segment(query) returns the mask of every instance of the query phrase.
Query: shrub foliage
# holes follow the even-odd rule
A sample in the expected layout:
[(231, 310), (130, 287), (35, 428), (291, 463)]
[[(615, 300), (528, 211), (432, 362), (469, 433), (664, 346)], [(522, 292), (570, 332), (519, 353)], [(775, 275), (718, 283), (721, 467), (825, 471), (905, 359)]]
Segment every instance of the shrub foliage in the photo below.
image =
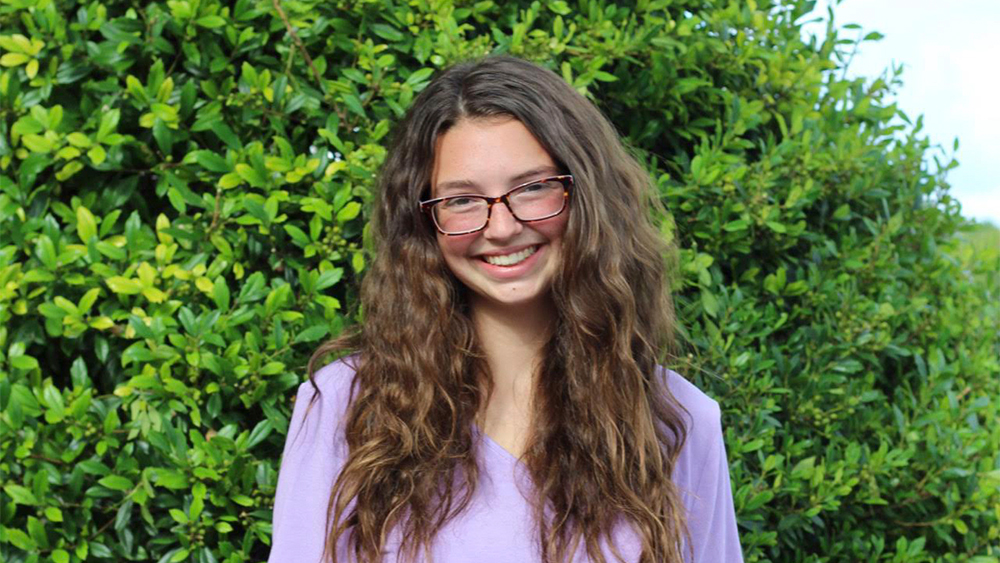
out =
[(680, 248), (674, 280), (685, 345), (675, 365), (723, 403), (738, 520), (748, 561), (997, 561), (1000, 554), (1000, 382), (996, 254), (985, 263), (954, 235), (965, 223), (943, 177), (950, 166), (920, 132), (889, 100), (900, 79), (846, 80), (842, 68), (855, 44), (831, 26), (823, 37), (805, 42), (800, 27), (813, 2), (683, 0), (507, 2), (362, 0), (172, 0), (165, 2), (6, 0), (0, 4), (0, 476), (0, 547), (5, 561), (259, 561), (266, 557), (277, 467), (290, 412), (290, 390), (304, 378), (303, 362), (318, 342), (356, 320), (355, 280), (365, 272), (364, 213), (388, 131), (437, 68), (468, 57), (503, 51), (546, 64), (602, 107), (648, 167), (671, 213), (662, 230)]

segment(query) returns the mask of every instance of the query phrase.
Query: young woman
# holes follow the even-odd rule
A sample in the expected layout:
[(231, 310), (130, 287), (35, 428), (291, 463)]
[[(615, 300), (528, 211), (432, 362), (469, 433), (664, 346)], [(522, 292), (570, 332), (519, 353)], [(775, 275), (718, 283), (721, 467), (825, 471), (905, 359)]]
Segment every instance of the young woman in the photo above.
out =
[[(673, 315), (665, 277), (665, 249), (650, 216), (656, 202), (647, 173), (624, 150), (613, 128), (597, 109), (551, 71), (508, 57), (491, 57), (442, 71), (421, 94), (397, 128), (383, 169), (371, 226), (376, 255), (362, 285), (363, 323), (352, 337), (322, 346), (309, 364), (311, 380), (299, 389), (282, 462), (274, 511), (272, 562), (362, 561), (517, 562), (525, 561), (740, 562), (741, 557), (717, 403), (680, 376), (657, 365), (672, 337)], [(331, 352), (348, 349), (356, 354), (314, 371), (314, 364)]]

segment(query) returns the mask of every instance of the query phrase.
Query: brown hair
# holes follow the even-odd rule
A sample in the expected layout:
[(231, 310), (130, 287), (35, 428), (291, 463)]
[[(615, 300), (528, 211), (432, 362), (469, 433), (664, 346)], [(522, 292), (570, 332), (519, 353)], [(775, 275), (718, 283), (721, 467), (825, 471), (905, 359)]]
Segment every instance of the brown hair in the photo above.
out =
[(615, 525), (629, 523), (642, 541), (642, 561), (680, 561), (686, 530), (683, 506), (671, 476), (686, 433), (679, 404), (670, 394), (658, 362), (671, 343), (674, 320), (664, 258), (667, 249), (651, 219), (650, 208), (658, 205), (647, 174), (623, 147), (613, 127), (597, 108), (551, 71), (512, 57), (495, 56), (450, 67), (434, 78), (396, 128), (381, 175), (371, 223), (374, 257), (360, 289), (364, 319), (356, 332), (321, 346), (309, 362), (310, 378), (327, 353), (348, 350), (359, 353), (345, 429), (349, 455), (329, 498), (327, 551), (336, 559), (337, 540), (347, 532), (350, 550), (359, 561), (378, 562), (390, 531), (399, 525), (403, 540), (399, 554), (410, 560), (428, 549), (435, 534), (469, 504), (479, 478), (472, 422), (488, 403), (493, 383), (471, 319), (464, 287), (449, 271), (438, 248), (432, 223), (418, 211), (417, 201), (428, 195), (436, 138), (462, 119), (512, 117), (525, 125), (559, 165), (576, 179), (563, 244), (563, 262), (550, 290), (558, 314), (552, 336), (546, 344), (535, 394), (534, 433), (522, 459), (535, 484), (534, 512), (544, 561), (568, 561), (581, 539), (591, 560), (605, 562), (600, 546), (603, 538), (620, 560), (611, 540)]

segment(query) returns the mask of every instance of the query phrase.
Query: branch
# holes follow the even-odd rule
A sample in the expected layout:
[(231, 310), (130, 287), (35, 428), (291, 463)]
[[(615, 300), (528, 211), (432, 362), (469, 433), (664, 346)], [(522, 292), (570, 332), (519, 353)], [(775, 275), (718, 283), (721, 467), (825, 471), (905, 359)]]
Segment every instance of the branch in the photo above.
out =
[(280, 5), (280, 0), (272, 0), (272, 4), (285, 25), (287, 31), (303, 55), (315, 79), (321, 90), (325, 92), (321, 78), (310, 56), (306, 50), (301, 40), (295, 31)]

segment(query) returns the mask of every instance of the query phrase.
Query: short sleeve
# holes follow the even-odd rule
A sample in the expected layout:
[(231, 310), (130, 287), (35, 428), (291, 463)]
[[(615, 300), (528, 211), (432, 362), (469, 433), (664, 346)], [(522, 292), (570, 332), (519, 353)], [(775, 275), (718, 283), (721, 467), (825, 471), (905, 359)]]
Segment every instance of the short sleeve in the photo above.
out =
[(339, 361), (318, 371), (315, 378), (320, 388), (318, 397), (312, 383), (306, 382), (299, 387), (282, 457), (276, 493), (272, 524), (272, 542), (269, 563), (320, 563), (327, 532), (327, 507), (334, 482), (346, 459), (347, 450), (343, 430), (343, 420), (348, 400), (348, 393), (352, 372)]
[(690, 417), (685, 417), (687, 424), (687, 437), (678, 458), (674, 476), (675, 483), (680, 490), (687, 513), (687, 520), (693, 555), (685, 552), (685, 559), (691, 563), (742, 563), (743, 559), (736, 520), (727, 458), (721, 425), (721, 413), (718, 403), (678, 374), (668, 372), (668, 386), (676, 399), (685, 407)]

